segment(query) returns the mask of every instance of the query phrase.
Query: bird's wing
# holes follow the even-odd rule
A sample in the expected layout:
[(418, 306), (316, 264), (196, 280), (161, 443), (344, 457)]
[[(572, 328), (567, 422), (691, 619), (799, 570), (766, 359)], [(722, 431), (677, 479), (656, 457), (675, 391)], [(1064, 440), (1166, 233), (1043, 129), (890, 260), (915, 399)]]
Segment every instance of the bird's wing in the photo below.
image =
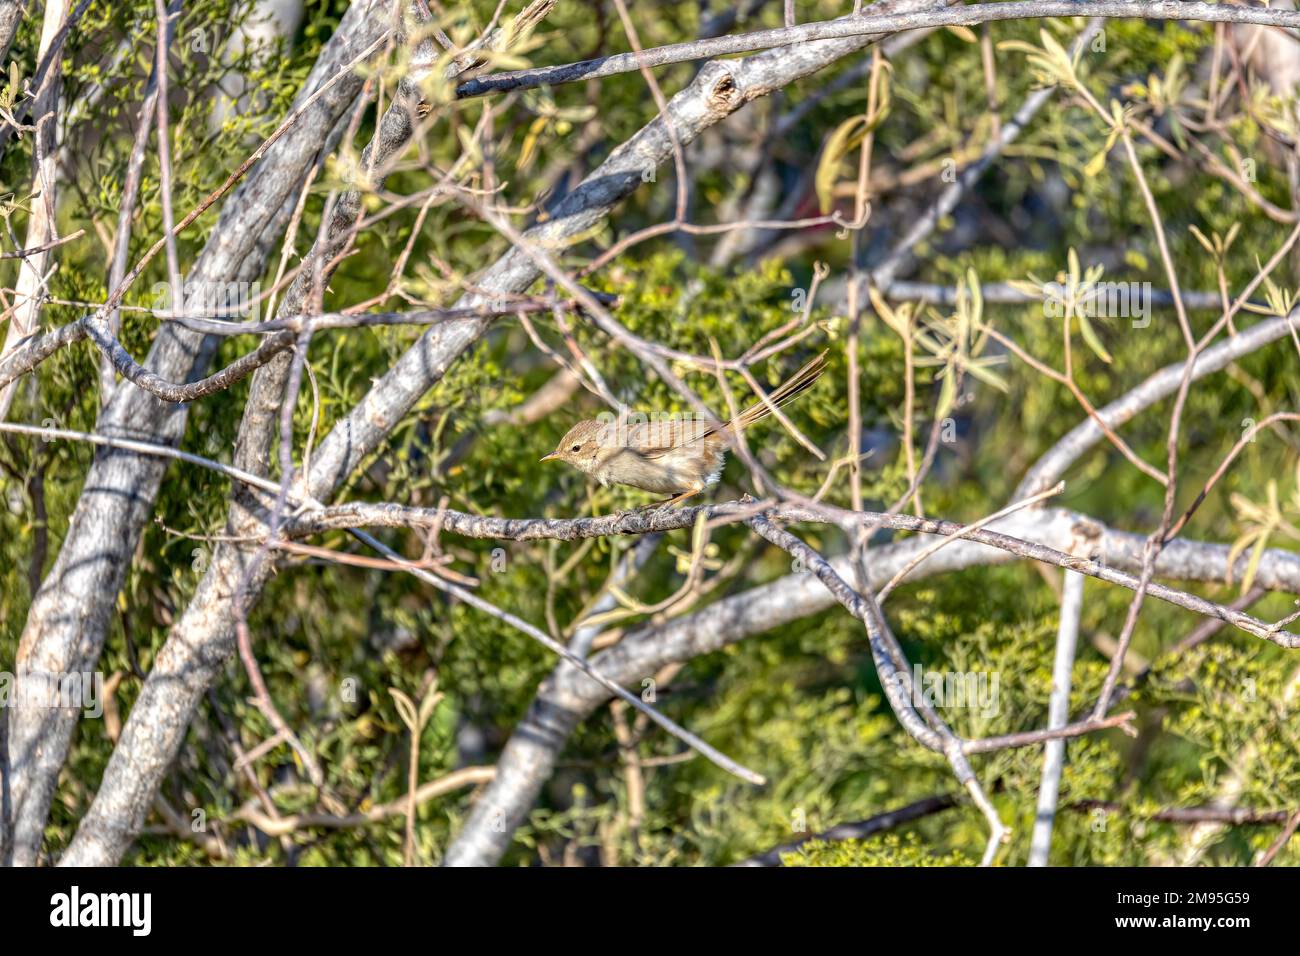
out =
[(685, 419), (686, 420), (652, 421), (637, 424), (629, 429), (627, 447), (641, 456), (650, 459), (659, 459), (673, 450), (698, 441), (714, 431), (705, 420)]

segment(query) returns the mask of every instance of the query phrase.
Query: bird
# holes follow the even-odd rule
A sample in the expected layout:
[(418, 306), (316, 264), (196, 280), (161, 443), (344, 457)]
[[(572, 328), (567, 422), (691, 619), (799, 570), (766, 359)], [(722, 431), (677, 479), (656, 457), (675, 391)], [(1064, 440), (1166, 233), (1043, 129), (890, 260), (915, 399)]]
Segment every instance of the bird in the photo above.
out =
[(567, 432), (555, 450), (541, 458), (542, 462), (559, 459), (599, 481), (604, 488), (616, 483), (671, 497), (656, 506), (668, 507), (700, 493), (718, 482), (725, 462), (729, 433), (733, 436), (771, 414), (774, 407), (785, 405), (809, 389), (825, 371), (827, 350), (821, 353), (770, 394), (767, 400), (757, 402), (727, 422), (719, 424), (692, 417), (668, 416), (666, 421), (642, 415), (580, 421)]

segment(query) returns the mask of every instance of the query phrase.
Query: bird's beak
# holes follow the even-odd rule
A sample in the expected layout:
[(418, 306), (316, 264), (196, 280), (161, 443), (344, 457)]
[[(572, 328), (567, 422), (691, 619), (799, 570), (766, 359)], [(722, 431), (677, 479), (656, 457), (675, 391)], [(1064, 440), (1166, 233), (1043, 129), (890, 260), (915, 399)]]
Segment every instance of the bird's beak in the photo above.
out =
[(551, 452), (539, 460), (543, 462), (554, 459), (558, 457), (558, 452)]

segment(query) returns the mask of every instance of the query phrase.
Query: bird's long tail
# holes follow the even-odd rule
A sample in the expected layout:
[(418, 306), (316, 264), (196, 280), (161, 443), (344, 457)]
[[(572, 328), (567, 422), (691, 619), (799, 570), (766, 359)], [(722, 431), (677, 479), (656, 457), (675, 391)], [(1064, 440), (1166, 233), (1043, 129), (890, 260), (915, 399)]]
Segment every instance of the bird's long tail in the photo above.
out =
[(795, 399), (812, 386), (825, 370), (827, 350), (824, 350), (821, 354), (805, 365), (785, 382), (767, 396), (766, 401), (759, 401), (745, 410), (738, 416), (727, 423), (726, 427), (739, 431), (771, 415), (774, 408), (784, 406)]

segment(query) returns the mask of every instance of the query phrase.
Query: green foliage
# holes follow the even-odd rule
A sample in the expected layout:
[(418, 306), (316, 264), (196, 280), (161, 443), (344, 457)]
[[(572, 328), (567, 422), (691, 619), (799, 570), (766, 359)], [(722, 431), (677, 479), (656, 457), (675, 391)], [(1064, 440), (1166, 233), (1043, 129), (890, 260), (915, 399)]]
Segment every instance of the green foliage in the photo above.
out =
[(923, 867), (960, 866), (970, 865), (974, 862), (956, 851), (940, 856), (921, 844), (915, 834), (900, 835), (893, 833), (887, 833), (875, 840), (847, 840), (835, 842), (809, 841), (796, 851), (782, 855), (782, 865), (797, 867), (891, 866)]

